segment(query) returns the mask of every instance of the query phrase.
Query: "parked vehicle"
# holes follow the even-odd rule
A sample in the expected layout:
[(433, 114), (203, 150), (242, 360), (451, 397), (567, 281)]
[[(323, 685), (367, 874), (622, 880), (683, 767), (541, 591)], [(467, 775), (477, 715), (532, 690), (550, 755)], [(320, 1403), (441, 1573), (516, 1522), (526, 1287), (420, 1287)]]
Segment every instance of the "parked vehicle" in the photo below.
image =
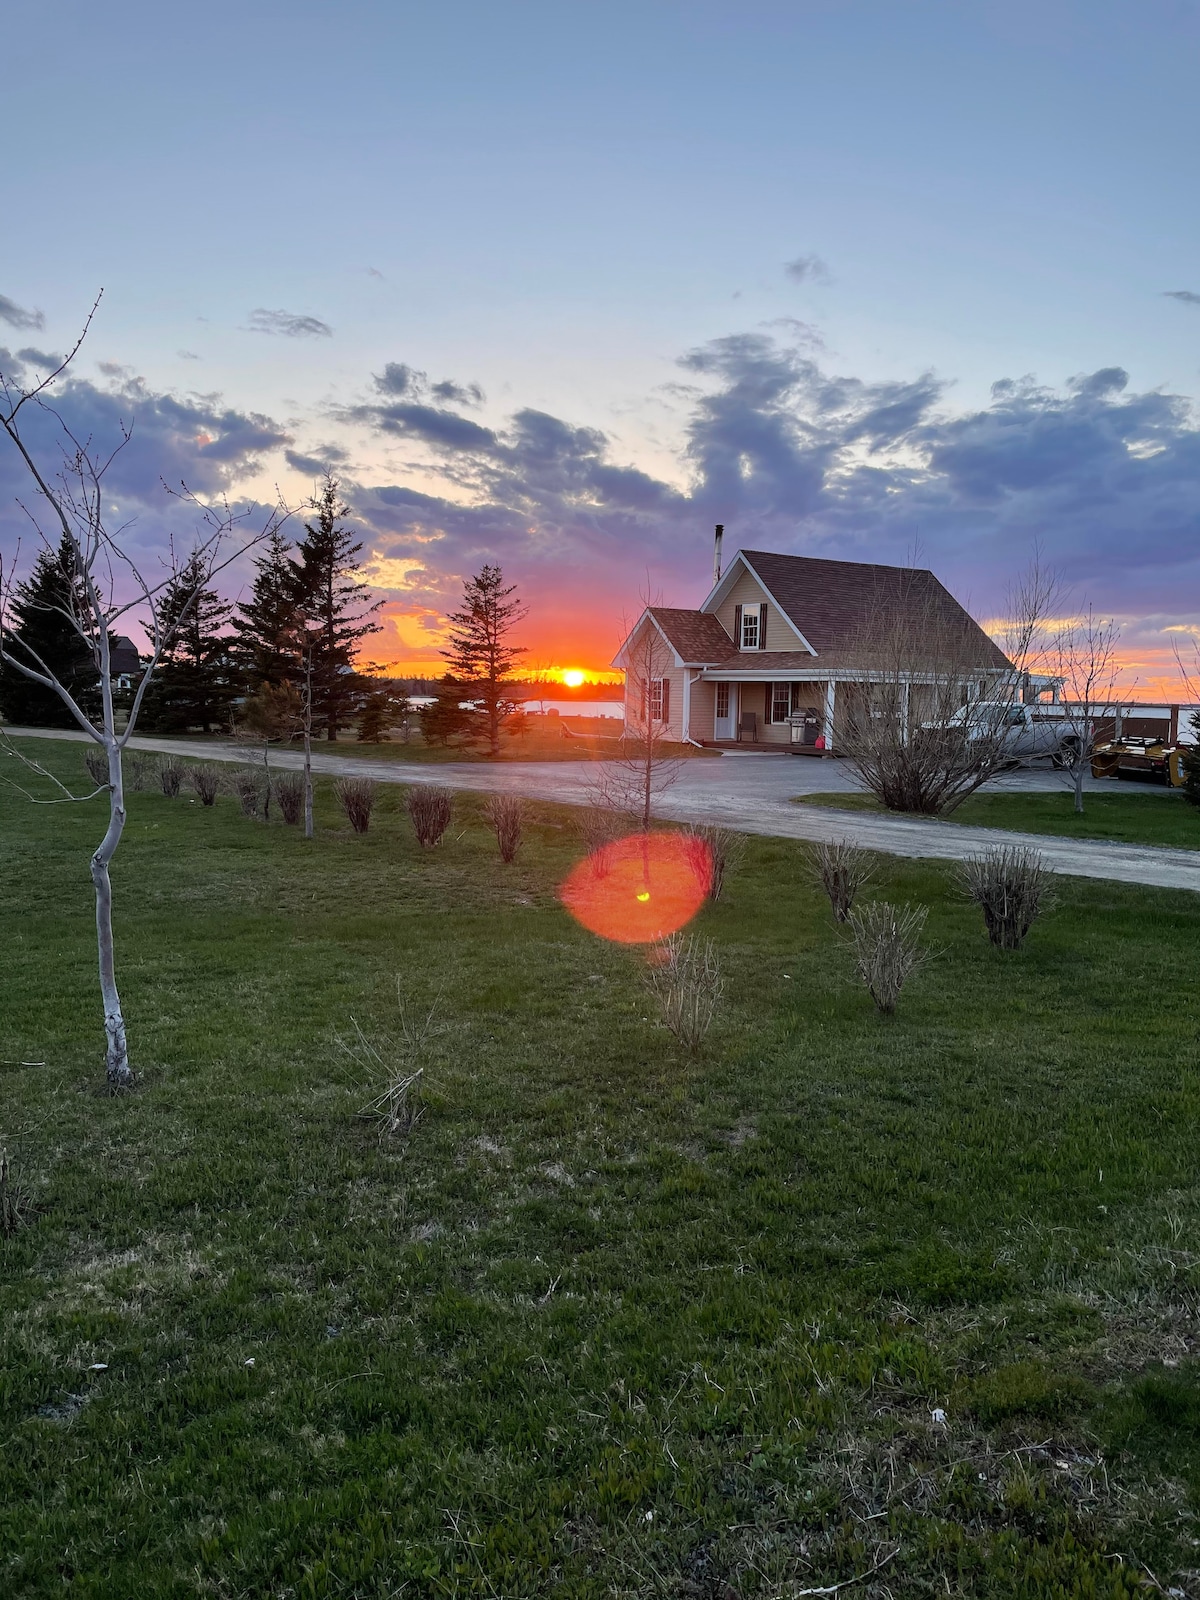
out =
[(1094, 777), (1113, 777), (1156, 781), (1174, 787), (1183, 787), (1186, 780), (1185, 759), (1191, 747), (1157, 738), (1131, 736), (1111, 740), (1097, 745), (1092, 755), (1091, 770)]
[(1081, 730), (1070, 722), (1064, 727), (1061, 720), (1038, 717), (1037, 708), (1018, 703), (1000, 702), (977, 702), (963, 707), (948, 722), (950, 731), (961, 731), (968, 740), (992, 740), (999, 730), (1004, 759), (1012, 765), (1018, 765), (1046, 757), (1057, 766), (1068, 764), (1081, 743)]

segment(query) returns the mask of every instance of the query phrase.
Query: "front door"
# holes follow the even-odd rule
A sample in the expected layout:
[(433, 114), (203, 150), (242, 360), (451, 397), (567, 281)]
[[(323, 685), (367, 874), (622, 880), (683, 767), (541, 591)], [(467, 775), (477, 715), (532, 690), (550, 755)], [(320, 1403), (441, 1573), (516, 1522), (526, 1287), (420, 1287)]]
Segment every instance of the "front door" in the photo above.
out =
[(734, 739), (736, 722), (736, 686), (729, 683), (718, 682), (715, 686), (715, 706), (714, 737), (717, 741)]

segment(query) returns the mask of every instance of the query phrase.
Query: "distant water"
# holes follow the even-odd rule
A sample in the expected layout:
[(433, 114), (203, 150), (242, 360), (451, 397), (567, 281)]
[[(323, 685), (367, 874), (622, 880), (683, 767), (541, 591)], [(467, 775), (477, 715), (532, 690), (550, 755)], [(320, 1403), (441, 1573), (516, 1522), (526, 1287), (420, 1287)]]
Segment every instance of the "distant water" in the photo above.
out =
[[(529, 698), (524, 703), (524, 709), (531, 714), (554, 711), (563, 716), (624, 719), (624, 703), (620, 701), (586, 701), (542, 699)], [(411, 696), (410, 703), (414, 708), (421, 709), (436, 703), (433, 696)]]

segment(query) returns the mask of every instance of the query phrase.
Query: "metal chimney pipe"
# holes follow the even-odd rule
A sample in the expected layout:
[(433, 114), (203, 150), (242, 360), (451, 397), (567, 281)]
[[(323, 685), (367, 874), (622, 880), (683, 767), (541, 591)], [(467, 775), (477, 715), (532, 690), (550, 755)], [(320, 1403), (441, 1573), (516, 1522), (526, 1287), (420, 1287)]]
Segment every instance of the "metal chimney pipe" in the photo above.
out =
[(714, 550), (714, 586), (720, 581), (722, 570), (722, 548), (724, 525), (718, 523), (715, 527)]

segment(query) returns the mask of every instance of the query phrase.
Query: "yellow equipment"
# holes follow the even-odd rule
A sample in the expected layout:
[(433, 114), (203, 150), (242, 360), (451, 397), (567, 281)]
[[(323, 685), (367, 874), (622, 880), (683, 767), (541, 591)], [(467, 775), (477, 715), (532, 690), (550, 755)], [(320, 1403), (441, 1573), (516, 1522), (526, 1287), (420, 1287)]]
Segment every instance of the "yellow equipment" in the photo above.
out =
[(1164, 783), (1172, 787), (1182, 787), (1186, 780), (1185, 761), (1192, 747), (1155, 738), (1130, 736), (1101, 743), (1094, 748), (1091, 760), (1091, 775), (1100, 778), (1136, 778)]

